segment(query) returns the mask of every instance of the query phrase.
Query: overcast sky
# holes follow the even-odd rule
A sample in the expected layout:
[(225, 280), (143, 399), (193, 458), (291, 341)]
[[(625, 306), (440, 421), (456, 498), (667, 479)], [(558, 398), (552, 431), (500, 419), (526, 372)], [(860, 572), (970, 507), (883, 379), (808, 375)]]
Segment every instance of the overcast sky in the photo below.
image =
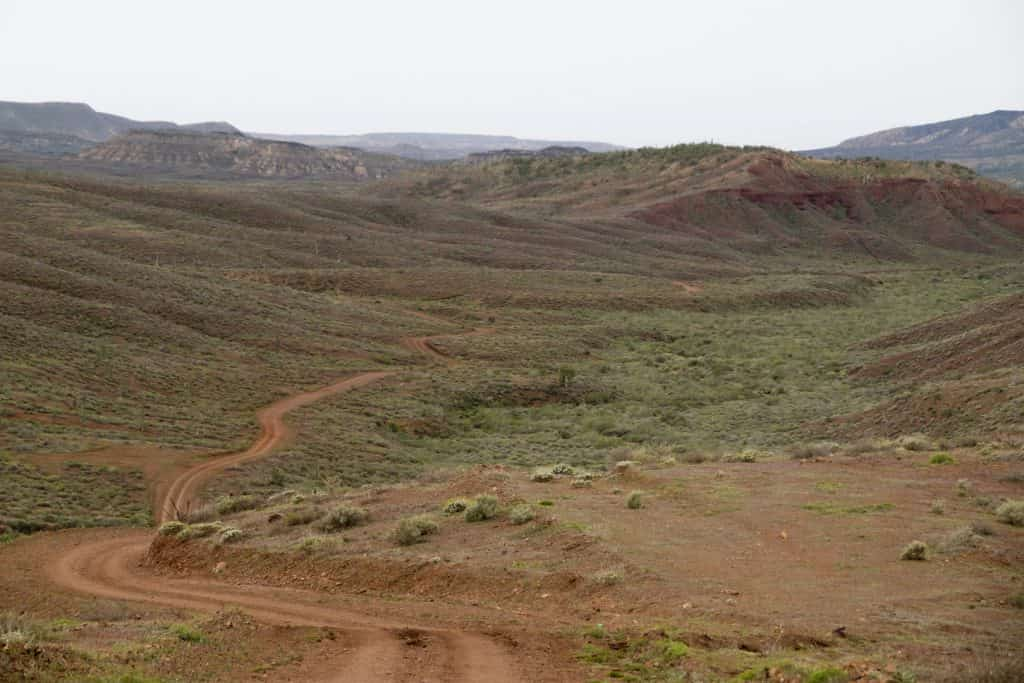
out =
[(880, 129), (1002, 109), (1024, 109), (1024, 3), (1014, 0), (709, 1), (441, 0), (280, 1), (0, 0), (0, 99), (23, 101), (85, 101), (97, 109), (140, 119), (227, 120), (248, 131), (291, 133), (353, 133), (383, 131), (465, 132), (655, 145), (706, 140), (799, 149), (835, 144), (844, 138)]

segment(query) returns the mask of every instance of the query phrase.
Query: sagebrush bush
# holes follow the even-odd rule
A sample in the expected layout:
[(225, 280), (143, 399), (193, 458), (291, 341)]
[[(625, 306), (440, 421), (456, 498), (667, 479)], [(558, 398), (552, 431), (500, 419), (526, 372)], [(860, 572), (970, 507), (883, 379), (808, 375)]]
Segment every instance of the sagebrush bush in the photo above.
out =
[(515, 525), (520, 525), (532, 521), (535, 517), (535, 513), (529, 505), (522, 504), (524, 505), (518, 505), (512, 508), (509, 513), (509, 520)]
[(343, 505), (331, 511), (318, 523), (317, 527), (322, 531), (329, 533), (335, 532), (361, 524), (368, 519), (369, 515), (368, 511), (363, 508), (349, 505)]
[(225, 529), (220, 533), (219, 540), (219, 544), (228, 544), (240, 541), (244, 538), (244, 533), (241, 529), (230, 527)]
[(999, 505), (995, 512), (997, 519), (1002, 522), (1015, 526), (1024, 526), (1024, 500), (1009, 500)]
[(334, 546), (334, 539), (324, 536), (318, 536), (312, 535), (302, 538), (297, 544), (297, 549), (306, 554), (312, 554), (316, 552), (326, 550)]
[(604, 570), (593, 573), (592, 578), (596, 583), (602, 585), (613, 585), (621, 582), (623, 578), (622, 574), (620, 572), (613, 570)]
[(263, 504), (263, 500), (259, 496), (251, 495), (242, 495), (240, 496), (229, 496), (218, 499), (215, 505), (215, 509), (219, 515), (228, 515), (250, 510), (256, 509)]
[(188, 525), (178, 533), (178, 537), (184, 540), (188, 540), (207, 537), (220, 532), (225, 528), (223, 524), (219, 522), (204, 523)]
[(176, 536), (188, 526), (185, 523), (180, 521), (175, 520), (163, 523), (158, 529), (158, 534), (162, 536)]
[(285, 514), (284, 519), (286, 525), (291, 526), (297, 526), (309, 524), (318, 519), (323, 515), (323, 511), (318, 508), (307, 507), (309, 508), (301, 508), (289, 511)]
[(932, 514), (941, 515), (945, 514), (945, 501), (940, 499), (932, 500), (930, 511)]
[(487, 494), (482, 494), (477, 496), (465, 511), (465, 520), (468, 522), (477, 522), (491, 519), (497, 515), (498, 507), (498, 500), (495, 496)]
[(400, 545), (406, 546), (423, 541), (423, 537), (437, 532), (439, 527), (436, 521), (426, 515), (418, 515), (407, 518), (401, 520), (393, 533), (394, 540)]
[(897, 444), (904, 449), (910, 451), (924, 451), (935, 450), (935, 445), (927, 436), (920, 434), (913, 434), (900, 437), (897, 441)]
[(550, 471), (555, 475), (564, 475), (566, 476), (575, 474), (575, 468), (568, 464), (564, 463), (560, 463), (553, 466)]
[(536, 482), (551, 482), (555, 477), (554, 473), (550, 470), (546, 469), (537, 469), (531, 475), (531, 481)]
[(449, 515), (465, 512), (470, 502), (463, 498), (454, 498), (454, 499), (447, 500), (442, 508), (443, 513)]
[(927, 545), (920, 541), (914, 540), (904, 548), (899, 559), (914, 561), (922, 561), (926, 559), (927, 553)]
[(640, 491), (633, 491), (628, 496), (626, 502), (626, 508), (635, 510), (643, 507), (643, 493)]

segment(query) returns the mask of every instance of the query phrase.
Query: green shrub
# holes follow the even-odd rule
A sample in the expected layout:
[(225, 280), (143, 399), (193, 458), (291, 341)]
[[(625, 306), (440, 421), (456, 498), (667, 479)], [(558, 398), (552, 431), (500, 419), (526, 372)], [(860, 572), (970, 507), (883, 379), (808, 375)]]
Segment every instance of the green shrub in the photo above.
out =
[(509, 520), (515, 525), (519, 525), (527, 523), (531, 521), (535, 518), (535, 514), (530, 506), (524, 504), (513, 507), (509, 513)]
[(844, 670), (832, 667), (821, 669), (813, 671), (806, 676), (805, 683), (844, 683), (849, 680), (849, 676)]
[(323, 514), (321, 509), (308, 507), (306, 508), (301, 508), (290, 511), (285, 514), (284, 519), (287, 526), (297, 526), (309, 524), (314, 521), (320, 518)]
[(686, 643), (666, 638), (655, 643), (655, 648), (661, 658), (665, 663), (670, 665), (674, 664), (689, 654), (689, 649)]
[(901, 553), (900, 559), (912, 561), (922, 561), (926, 559), (927, 553), (927, 545), (920, 541), (915, 540), (906, 546)]
[(643, 507), (643, 493), (640, 491), (633, 491), (628, 495), (626, 502), (626, 508), (636, 510)]
[(955, 460), (949, 453), (934, 453), (929, 460), (930, 464), (934, 465), (955, 464)]
[(310, 535), (303, 538), (297, 543), (297, 549), (301, 552), (307, 554), (312, 554), (321, 551), (328, 550), (334, 546), (334, 539), (323, 536)]
[(926, 451), (935, 450), (935, 444), (927, 437), (920, 434), (914, 434), (901, 437), (897, 440), (897, 444), (904, 449), (910, 451)]
[(592, 579), (597, 583), (601, 585), (614, 585), (619, 583), (622, 581), (623, 577), (621, 573), (613, 570), (602, 570), (592, 574)]
[(1024, 500), (1017, 500), (1015, 501), (1007, 501), (1003, 503), (996, 509), (995, 513), (999, 521), (1015, 526), (1024, 526)]
[(498, 500), (495, 496), (487, 494), (482, 494), (477, 496), (465, 512), (465, 520), (468, 522), (477, 522), (491, 519), (497, 515), (498, 507)]
[(531, 475), (531, 481), (536, 482), (551, 482), (555, 477), (554, 473), (550, 470), (546, 469), (537, 469)]
[(454, 499), (447, 500), (442, 509), (443, 513), (449, 515), (465, 512), (470, 502), (463, 498), (454, 498)]
[(727, 462), (752, 463), (757, 461), (758, 457), (758, 452), (748, 449), (738, 453), (734, 453), (723, 456), (722, 461)]
[(219, 543), (224, 544), (228, 544), (238, 542), (244, 538), (244, 533), (241, 529), (230, 527), (223, 530), (220, 534), (219, 539)]
[(406, 546), (414, 544), (422, 541), (424, 536), (438, 532), (439, 527), (436, 521), (426, 515), (418, 515), (412, 517), (401, 519), (393, 534), (394, 539), (399, 545)]
[(169, 627), (170, 632), (182, 641), (192, 643), (198, 643), (203, 641), (204, 637), (202, 632), (186, 624), (175, 624)]
[(177, 536), (182, 531), (187, 528), (187, 525), (180, 521), (174, 520), (163, 523), (158, 529), (158, 534), (162, 536)]
[(263, 501), (260, 497), (253, 495), (243, 495), (241, 496), (229, 496), (218, 499), (215, 505), (215, 509), (219, 515), (229, 515), (244, 511), (256, 509), (262, 505)]
[(188, 525), (178, 533), (178, 537), (184, 540), (188, 540), (207, 537), (224, 530), (224, 525), (219, 522), (204, 523)]
[(571, 465), (564, 463), (560, 463), (553, 466), (550, 470), (552, 474), (556, 475), (565, 476), (569, 476), (575, 474), (575, 469)]
[(322, 531), (329, 533), (335, 532), (358, 525), (368, 519), (369, 513), (363, 508), (345, 505), (334, 509), (316, 526)]

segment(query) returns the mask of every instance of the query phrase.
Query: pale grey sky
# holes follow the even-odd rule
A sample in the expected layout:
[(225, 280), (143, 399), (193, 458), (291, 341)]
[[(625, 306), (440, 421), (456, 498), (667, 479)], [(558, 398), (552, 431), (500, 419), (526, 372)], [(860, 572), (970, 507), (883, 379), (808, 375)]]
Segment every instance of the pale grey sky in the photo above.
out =
[(206, 0), (0, 0), (0, 99), (23, 101), (85, 101), (100, 110), (140, 119), (227, 120), (246, 130), (287, 133), (353, 133), (383, 131), (418, 131), (510, 134), (524, 137), (593, 139), (636, 145), (708, 140), (796, 149), (829, 145), (872, 130), (1003, 109), (1024, 109), (1024, 4), (1016, 0), (705, 1), (447, 0), (228, 1)]

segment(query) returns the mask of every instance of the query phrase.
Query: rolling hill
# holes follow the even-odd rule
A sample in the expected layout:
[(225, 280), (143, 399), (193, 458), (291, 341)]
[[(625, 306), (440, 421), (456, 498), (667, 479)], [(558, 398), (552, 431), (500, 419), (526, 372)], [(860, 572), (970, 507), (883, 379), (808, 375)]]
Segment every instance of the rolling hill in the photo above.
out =
[(804, 151), (807, 155), (822, 158), (880, 157), (884, 159), (941, 160), (963, 164), (981, 173), (1019, 187), (1024, 187), (1024, 111), (999, 110), (994, 112), (927, 124), (895, 128), (849, 139), (833, 147)]

